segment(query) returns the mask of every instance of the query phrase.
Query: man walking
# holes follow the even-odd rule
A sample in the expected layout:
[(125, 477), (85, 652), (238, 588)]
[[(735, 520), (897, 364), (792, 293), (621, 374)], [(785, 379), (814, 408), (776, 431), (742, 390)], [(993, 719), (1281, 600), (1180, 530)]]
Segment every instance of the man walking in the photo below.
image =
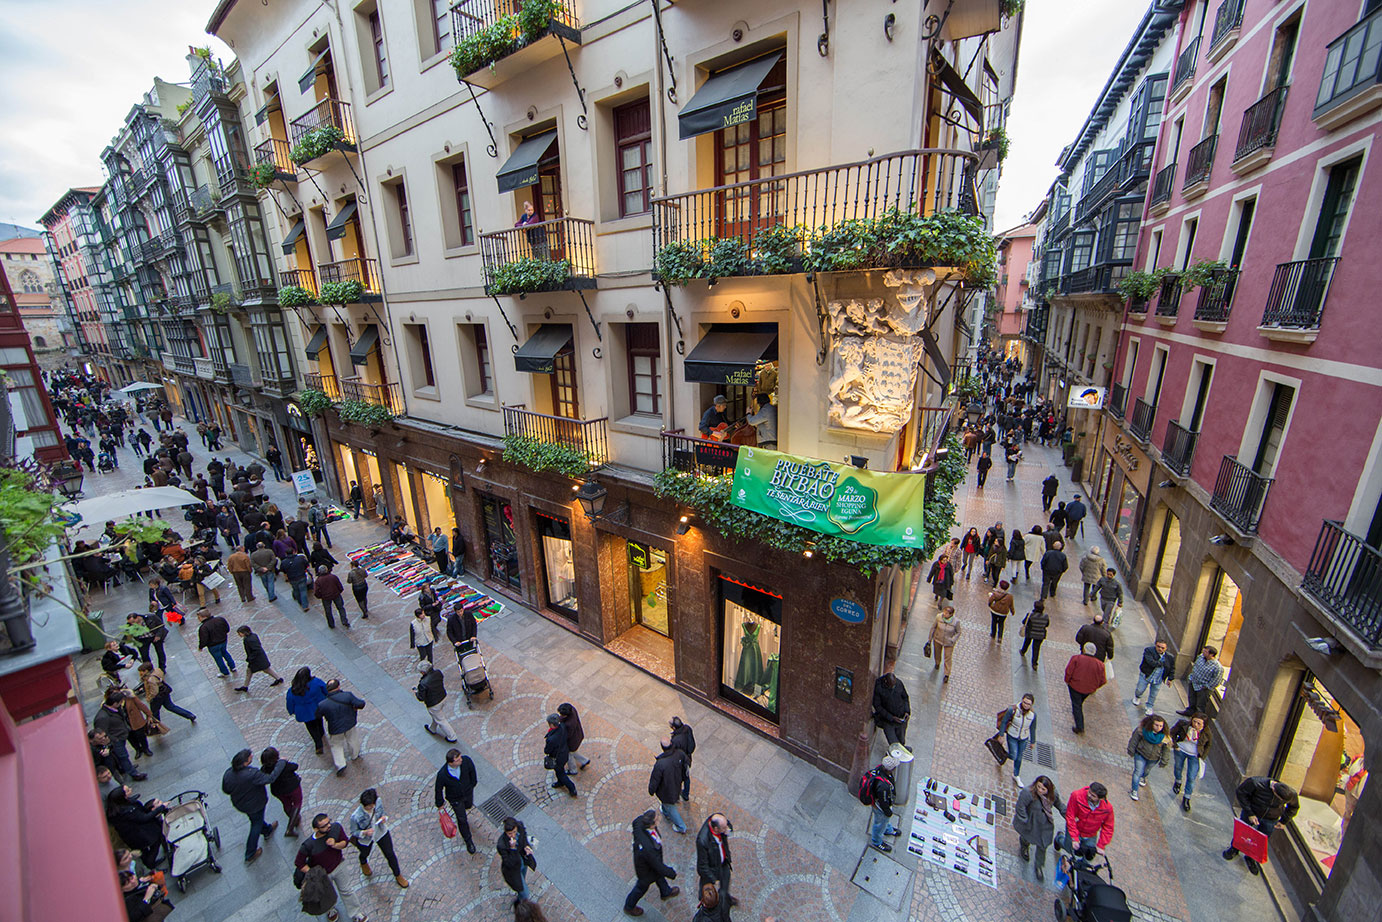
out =
[(567, 773), (569, 754), (568, 734), (558, 714), (549, 714), (546, 719), (548, 727), (544, 744), (544, 754), (551, 759), (551, 767), (555, 775), (555, 781), (550, 785), (554, 788), (565, 787), (572, 798), (577, 796), (576, 786)]
[(409, 881), (402, 875), (390, 831), (387, 826), (388, 818), (380, 804), (377, 790), (371, 786), (361, 793), (358, 806), (350, 817), (351, 831), (359, 852), (359, 862), (363, 877), (371, 877), (373, 873), (367, 858), (376, 845), (384, 856), (398, 886), (405, 889), (409, 886)]
[(106, 691), (103, 705), (93, 719), (93, 749), (106, 748), (113, 759), (119, 771), (133, 780), (142, 781), (148, 777), (136, 769), (129, 756), (127, 745), (131, 731), (129, 720), (121, 705), (125, 692), (118, 688), (111, 688)]
[(469, 854), (475, 854), (476, 850), (468, 820), (467, 812), (473, 805), (473, 791), (478, 779), (472, 760), (453, 747), (446, 754), (446, 763), (438, 772), (435, 779), (435, 805), (440, 811), (444, 804), (449, 805), (455, 817), (457, 826)]
[(268, 800), (267, 786), (275, 781), (284, 771), (290, 763), (281, 759), (270, 772), (266, 773), (252, 766), (253, 752), (249, 749), (242, 749), (233, 756), (230, 766), (223, 775), (222, 790), (230, 799), (232, 806), (249, 818), (249, 829), (244, 856), (245, 863), (251, 862), (261, 855), (263, 850), (259, 843), (261, 834), (266, 840), (276, 830), (278, 822), (265, 823), (265, 811)]
[(1091, 623), (1083, 625), (1077, 632), (1075, 636), (1075, 642), (1077, 646), (1082, 648), (1086, 643), (1093, 643), (1096, 648), (1096, 656), (1102, 661), (1110, 660), (1114, 652), (1114, 643), (1112, 635), (1105, 625), (1103, 613), (1099, 612), (1094, 615)]
[(1059, 490), (1059, 480), (1054, 474), (1050, 474), (1042, 483), (1042, 507), (1044, 511), (1049, 513), (1053, 501)]
[(673, 745), (668, 737), (661, 742), (662, 751), (656, 758), (649, 780), (648, 793), (658, 799), (661, 805), (662, 814), (667, 817), (678, 834), (685, 834), (688, 830), (680, 814), (677, 804), (683, 786), (687, 757), (683, 751)]
[(1209, 694), (1223, 682), (1224, 667), (1217, 659), (1218, 651), (1215, 647), (1207, 645), (1196, 659), (1188, 676), (1189, 694), (1189, 703), (1185, 709), (1176, 712), (1182, 716), (1190, 716), (1196, 713), (1208, 713)]
[(1099, 547), (1092, 547), (1080, 558), (1079, 565), (1083, 585), (1082, 598), (1082, 604), (1087, 605), (1095, 594), (1094, 587), (1104, 575), (1107, 565), (1100, 552)]
[(279, 449), (275, 446), (270, 446), (265, 453), (265, 458), (269, 463), (273, 470), (278, 481), (283, 481), (287, 479), (284, 475), (282, 465), (282, 455)]
[(1066, 507), (1066, 536), (1069, 541), (1074, 540), (1083, 520), (1087, 513), (1086, 507), (1083, 503), (1079, 494), (1076, 494), (1073, 499)]
[(332, 821), (326, 813), (319, 813), (312, 819), (313, 834), (303, 841), (294, 860), (294, 865), (300, 873), (306, 874), (312, 867), (320, 867), (329, 875), (338, 895), (338, 905), (349, 915), (353, 922), (367, 922), (367, 917), (360, 912), (353, 884), (344, 866), (344, 851), (351, 842), (341, 825)]
[(368, 573), (358, 560), (352, 566), (347, 576), (347, 581), (351, 588), (353, 596), (360, 610), (363, 619), (368, 620), (369, 616), (368, 605)]
[(1158, 640), (1144, 648), (1139, 666), (1139, 673), (1132, 701), (1135, 705), (1141, 705), (1140, 699), (1144, 692), (1148, 693), (1144, 713), (1148, 716), (1153, 715), (1155, 699), (1162, 684), (1169, 685), (1174, 675), (1174, 657), (1169, 654), (1166, 641)]
[(259, 579), (265, 591), (268, 602), (276, 601), (276, 593), (275, 586), (277, 573), (279, 568), (278, 560), (271, 547), (266, 544), (260, 544), (254, 548), (248, 556), (253, 568), (253, 572)]
[(692, 756), (696, 747), (694, 735), (691, 725), (687, 724), (678, 716), (674, 716), (669, 723), (671, 734), (670, 738), (672, 745), (682, 750), (687, 756), (681, 799), (689, 803), (690, 785), (690, 768), (693, 761)]
[(1058, 832), (1055, 837), (1056, 847), (1074, 853), (1076, 849), (1083, 851), (1094, 850), (1101, 852), (1105, 851), (1113, 836), (1115, 824), (1114, 810), (1107, 800), (1107, 788), (1099, 782), (1092, 782), (1086, 787), (1074, 791), (1067, 800), (1066, 819), (1066, 829)]
[(982, 489), (984, 486), (988, 475), (993, 463), (990, 453), (986, 450), (980, 457), (976, 465), (977, 475), (977, 488)]
[(424, 706), (431, 720), (423, 727), (432, 736), (443, 736), (447, 742), (456, 743), (456, 732), (444, 717), (442, 706), (447, 697), (442, 672), (434, 668), (430, 660), (420, 660), (417, 667), (421, 677), (414, 695)]
[(448, 556), (448, 539), (442, 532), (441, 527), (435, 527), (429, 538), (429, 543), (434, 555), (434, 560), (438, 567), (439, 573), (448, 574), (450, 567)]
[(651, 809), (633, 820), (631, 825), (633, 838), (633, 862), (636, 875), (636, 882), (626, 898), (623, 911), (630, 916), (641, 916), (645, 911), (637, 905), (650, 886), (656, 884), (662, 901), (670, 899), (681, 893), (679, 887), (669, 886), (667, 880), (676, 878), (678, 872), (664, 862), (662, 841), (657, 829), (657, 813)]
[(273, 678), (270, 687), (283, 684), (284, 680), (273, 669), (261, 641), (248, 625), (241, 625), (235, 630), (242, 639), (246, 660), (246, 674), (243, 684), (235, 688), (236, 691), (247, 692), (252, 675), (258, 672), (266, 673)]
[(362, 489), (356, 481), (350, 481), (350, 488), (348, 498), (354, 518), (359, 519), (363, 497)]
[(738, 905), (738, 900), (730, 894), (732, 870), (732, 856), (728, 840), (733, 828), (723, 813), (713, 813), (705, 820), (696, 839), (698, 885), (703, 888), (707, 883), (716, 886), (722, 899), (728, 899), (730, 906)]
[(329, 548), (333, 546), (328, 529), (328, 516), (327, 511), (320, 503), (319, 499), (313, 499), (307, 512), (308, 522), (314, 541), (318, 543), (323, 543)]
[(871, 809), (870, 843), (873, 848), (881, 852), (892, 852), (892, 846), (882, 840), (884, 836), (897, 836), (901, 832), (892, 822), (895, 793), (894, 773), (899, 763), (892, 755), (885, 755), (877, 768), (870, 772), (869, 790)]
[(910, 713), (910, 705), (908, 693), (903, 685), (890, 671), (879, 677), (875, 682), (872, 701), (873, 717), (876, 726), (883, 730), (887, 743), (906, 745), (905, 739)]
[[(1246, 778), (1235, 791), (1235, 796), (1241, 810), (1240, 819), (1268, 838), (1279, 824), (1293, 818), (1299, 810), (1299, 801), (1297, 791), (1288, 785), (1265, 776)], [(1255, 876), (1261, 873), (1259, 863), (1251, 858), (1245, 858), (1249, 871)], [(1233, 860), (1240, 852), (1231, 845), (1222, 854), (1223, 860)]]
[(1042, 597), (1055, 598), (1059, 581), (1061, 577), (1068, 568), (1068, 560), (1062, 549), (1063, 545), (1061, 541), (1056, 540), (1041, 558), (1040, 565), (1043, 578)]
[(255, 600), (252, 587), (252, 574), (253, 565), (249, 556), (242, 548), (233, 546), (234, 550), (226, 559), (225, 564), (235, 583), (239, 597), (241, 602), (250, 602)]
[(342, 690), (338, 679), (330, 679), (326, 685), (326, 697), (318, 704), (317, 715), (324, 719), (328, 738), (328, 743), (338, 776), (343, 774), (349, 761), (360, 759), (360, 743), (357, 725), (358, 711), (367, 706), (365, 702), (352, 693)]
[(1091, 595), (1097, 594), (1101, 609), (1103, 618), (1106, 623), (1113, 625), (1113, 615), (1116, 607), (1123, 605), (1123, 590), (1116, 577), (1116, 570), (1110, 567), (1106, 569), (1103, 575), (1094, 586)]
[(203, 608), (198, 611), (197, 616), (200, 623), (198, 633), (199, 649), (206, 649), (216, 664), (222, 678), (230, 678), (237, 670), (236, 664), (226, 647), (230, 630), (227, 620), (219, 615), (212, 615), (207, 609)]
[(333, 605), (339, 614), (343, 627), (350, 628), (350, 624), (342, 598), (344, 588), (340, 580), (325, 564), (317, 568), (317, 576), (314, 586), (314, 593), (322, 602), (325, 615), (330, 629), (334, 629), (335, 623), (332, 613)]
[(1076, 654), (1068, 661), (1064, 676), (1069, 692), (1074, 723), (1072, 730), (1076, 735), (1085, 733), (1083, 706), (1086, 699), (1106, 683), (1105, 666), (1096, 655), (1096, 647), (1094, 643), (1085, 643), (1081, 652)]
[(280, 561), (279, 568), (289, 582), (292, 589), (293, 596), (304, 612), (310, 609), (310, 598), (308, 588), (309, 562), (300, 550), (293, 550)]

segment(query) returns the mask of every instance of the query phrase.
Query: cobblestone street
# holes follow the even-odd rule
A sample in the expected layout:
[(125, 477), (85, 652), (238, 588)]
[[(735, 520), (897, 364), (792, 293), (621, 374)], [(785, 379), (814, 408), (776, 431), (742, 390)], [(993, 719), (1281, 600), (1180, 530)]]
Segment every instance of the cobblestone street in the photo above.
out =
[[(920, 657), (933, 606), (926, 586), (917, 595), (897, 671), (912, 694), (910, 741), (918, 750), (914, 779), (927, 774), (1007, 801), (999, 822), (998, 889), (991, 889), (930, 865), (900, 867), (900, 889), (880, 899), (850, 881), (866, 849), (867, 810), (840, 784), (734, 722), (682, 699), (672, 688), (505, 598), (505, 611), (481, 624), (480, 637), (495, 695), (467, 707), (455, 669), (444, 652), (450, 718), (479, 772), (476, 806), (510, 784), (530, 803), (517, 813), (535, 839), (538, 868), (528, 884), (551, 920), (615, 920), (632, 879), (629, 822), (655, 803), (646, 793), (649, 770), (669, 716), (680, 714), (695, 727), (698, 742), (685, 838), (663, 825), (669, 862), (678, 869), (682, 894), (666, 902), (644, 897), (650, 919), (688, 920), (694, 913), (694, 833), (709, 812), (722, 809), (734, 821), (736, 918), (828, 922), (912, 918), (923, 920), (1048, 919), (1052, 896), (1019, 861), (1009, 816), (1016, 791), (1007, 770), (996, 771), (981, 742), (992, 733), (993, 714), (1027, 689), (1038, 695), (1038, 740), (1053, 744), (1055, 767), (1043, 767), (1063, 793), (1097, 779), (1108, 784), (1119, 824), (1110, 853), (1118, 882), (1140, 908), (1137, 919), (1212, 922), (1233, 918), (1275, 918), (1276, 911), (1262, 883), (1217, 860), (1230, 826), (1227, 800), (1209, 774), (1193, 815), (1184, 818), (1170, 792), (1169, 771), (1155, 770), (1140, 804), (1127, 800), (1128, 760), (1122, 751), (1132, 724), (1129, 681), (1148, 630), (1131, 604), (1118, 636), (1118, 680), (1089, 701), (1087, 736), (1073, 737), (1060, 676), (1083, 617), (1077, 573), (1064, 581), (1037, 676), (1015, 659), (1017, 624), (1031, 605), (1037, 581), (1018, 587), (1018, 611), (1003, 647), (990, 646), (980, 579), (958, 585), (955, 602), (965, 626), (948, 687)], [(169, 675), (179, 703), (199, 714), (196, 726), (170, 717), (171, 732), (140, 765), (150, 779), (134, 786), (142, 795), (166, 798), (188, 788), (208, 791), (225, 874), (197, 873), (177, 902), (177, 919), (300, 919), (289, 866), (297, 842), (273, 836), (258, 863), (241, 861), (245, 822), (220, 793), (220, 778), (233, 751), (272, 745), (301, 766), (306, 817), (320, 811), (344, 821), (364, 787), (376, 786), (389, 815), (408, 890), (399, 889), (386, 872), (359, 881), (363, 908), (374, 920), (501, 920), (512, 914), (493, 845), (499, 830), (478, 808), (469, 815), (480, 854), (467, 856), (462, 839), (445, 840), (438, 827), (431, 780), (448, 745), (424, 732), (425, 713), (413, 696), (416, 674), (406, 624), (413, 608), (381, 585), (372, 585), (368, 621), (348, 602), (353, 627), (328, 630), (318, 603), (302, 612), (281, 583), (277, 603), (241, 603), (228, 583), (215, 612), (256, 629), (277, 671), (286, 677), (305, 664), (322, 677), (336, 676), (370, 705), (361, 714), (363, 757), (339, 777), (285, 710), (281, 692), (259, 676), (246, 696), (218, 677), (209, 656), (195, 652), (196, 622), (191, 618), (169, 642)], [(1056, 454), (1032, 447), (1014, 486), (991, 480), (983, 495), (964, 487), (963, 524), (1031, 527), (1039, 512), (1039, 484)], [(543, 717), (564, 700), (581, 709), (590, 766), (575, 776), (580, 798), (552, 797), (542, 763)], [(91, 601), (106, 612), (106, 628), (143, 607), (144, 587), (134, 583)], [(335, 556), (384, 537), (375, 521), (332, 524)], [(87, 475), (87, 496), (133, 485), (134, 456), (121, 451), (121, 472)], [(93, 710), (99, 657), (88, 655), (79, 662), (88, 714)], [(290, 484), (270, 484), (271, 498), (291, 510)], [(1095, 539), (1090, 522), (1071, 562)], [(198, 470), (208, 457), (191, 435)], [(902, 845), (890, 857), (910, 862)], [(268, 818), (283, 820), (276, 801)]]

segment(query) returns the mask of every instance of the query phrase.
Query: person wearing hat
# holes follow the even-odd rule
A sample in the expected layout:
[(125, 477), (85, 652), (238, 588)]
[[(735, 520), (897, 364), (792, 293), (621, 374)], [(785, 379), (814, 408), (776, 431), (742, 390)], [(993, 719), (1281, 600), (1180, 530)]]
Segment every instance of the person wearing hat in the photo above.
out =
[(892, 755), (884, 755), (879, 766), (872, 772), (871, 791), (872, 806), (870, 835), (872, 847), (881, 852), (892, 852), (892, 846), (882, 840), (884, 836), (897, 836), (901, 832), (892, 822), (895, 793), (894, 773), (900, 762)]
[(725, 412), (727, 405), (727, 399), (723, 394), (715, 396), (712, 404), (705, 412), (701, 418), (699, 425), (700, 436), (704, 439), (722, 439), (728, 429), (729, 421)]

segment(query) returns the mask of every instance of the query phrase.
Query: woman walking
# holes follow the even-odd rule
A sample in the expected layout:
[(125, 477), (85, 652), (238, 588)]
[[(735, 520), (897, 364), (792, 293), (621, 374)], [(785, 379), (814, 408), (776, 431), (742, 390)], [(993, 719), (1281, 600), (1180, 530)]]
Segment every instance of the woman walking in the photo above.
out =
[[(303, 795), (300, 776), (297, 774), (298, 764), (284, 759), (286, 763), (283, 771), (269, 786), (269, 790), (282, 805), (286, 815), (285, 837), (297, 837), (300, 823)], [(271, 773), (281, 759), (278, 749), (269, 746), (261, 754), (261, 770), (267, 774)]]
[(1030, 582), (1030, 570), (1033, 563), (1038, 562), (1047, 550), (1043, 530), (1039, 525), (1035, 525), (1023, 538), (1024, 544), (1024, 578)]
[(985, 575), (991, 585), (997, 585), (1008, 562), (1007, 550), (1001, 529), (990, 540), (985, 560)]
[(1056, 815), (1063, 816), (1066, 808), (1058, 794), (1054, 784), (1048, 776), (1042, 775), (1021, 791), (1014, 806), (1013, 827), (1020, 837), (1020, 858), (1025, 862), (1031, 858), (1031, 850), (1035, 848), (1033, 864), (1035, 876), (1038, 881), (1044, 881), (1044, 867), (1047, 849), (1053, 841)]
[(167, 707), (169, 711), (193, 723), (196, 721), (196, 715), (174, 703), (171, 696), (171, 687), (167, 682), (162, 669), (157, 668), (148, 662), (143, 662), (138, 669), (144, 695), (154, 719), (160, 721), (162, 708)]
[(1152, 765), (1166, 766), (1169, 760), (1170, 742), (1165, 721), (1160, 715), (1153, 714), (1144, 718), (1134, 730), (1127, 745), (1127, 752), (1133, 761), (1133, 768), (1130, 791), (1130, 798), (1134, 801), (1139, 800), (1139, 788), (1146, 784), (1146, 777)]
[(954, 569), (948, 556), (942, 554), (934, 562), (927, 576), (927, 581), (932, 584), (938, 609), (943, 608), (945, 600), (953, 599)]
[(1013, 613), (1015, 605), (1013, 596), (1009, 591), (1009, 583), (1005, 580), (1000, 580), (996, 589), (990, 595), (988, 599), (988, 605), (991, 616), (991, 627), (990, 638), (1001, 645), (1003, 640), (1006, 618)]
[(348, 572), (347, 581), (351, 588), (355, 600), (361, 611), (362, 618), (367, 620), (369, 617), (367, 601), (368, 587), (368, 572), (357, 561)]
[(561, 703), (556, 710), (567, 730), (567, 741), (570, 754), (570, 761), (577, 771), (584, 770), (591, 760), (578, 752), (580, 746), (584, 739), (584, 734), (578, 711), (569, 703)]
[(936, 669), (942, 669), (942, 660), (944, 665), (943, 684), (948, 683), (951, 671), (954, 647), (962, 631), (961, 625), (955, 615), (955, 609), (947, 605), (936, 617), (928, 639), (928, 644), (932, 649)]
[(326, 683), (319, 678), (313, 677), (310, 668), (304, 666), (297, 671), (286, 695), (286, 706), (288, 711), (295, 719), (304, 724), (313, 741), (316, 754), (321, 755), (324, 751), (324, 729), (323, 720), (317, 713), (318, 704), (326, 698)]
[(1000, 714), (997, 724), (997, 729), (1005, 734), (1008, 752), (1013, 761), (1012, 778), (1019, 788), (1024, 786), (1019, 774), (1024, 753), (1029, 745), (1034, 745), (1036, 741), (1034, 696), (1029, 692), (1023, 696), (1018, 705), (1010, 707)]
[(1009, 580), (1015, 583), (1022, 571), (1022, 565), (1025, 561), (1025, 542), (1020, 530), (1014, 528), (1007, 550), (1007, 556), (1012, 568)]
[(1023, 621), (1023, 630), (1024, 642), (1019, 652), (1020, 657), (1025, 657), (1029, 648), (1032, 650), (1031, 665), (1034, 670), (1038, 667), (1040, 649), (1046, 637), (1049, 624), (1049, 617), (1044, 610), (1044, 602), (1039, 600), (1033, 603), (1033, 609)]
[(1182, 812), (1191, 813), (1190, 800), (1197, 780), (1203, 776), (1204, 764), (1212, 742), (1211, 732), (1208, 727), (1206, 714), (1197, 712), (1177, 722), (1171, 729), (1170, 738), (1173, 749), (1174, 765), (1173, 772), (1174, 776), (1173, 793), (1182, 793), (1182, 772), (1185, 778), (1181, 805)]
[(981, 541), (977, 528), (971, 527), (961, 541), (961, 548), (963, 556), (963, 574), (966, 579), (970, 579), (974, 559), (979, 553)]
[(242, 639), (246, 660), (246, 672), (244, 682), (241, 686), (235, 688), (236, 691), (247, 692), (250, 681), (254, 673), (266, 673), (273, 678), (270, 687), (282, 684), (284, 680), (273, 670), (260, 639), (247, 624), (237, 627), (237, 633)]

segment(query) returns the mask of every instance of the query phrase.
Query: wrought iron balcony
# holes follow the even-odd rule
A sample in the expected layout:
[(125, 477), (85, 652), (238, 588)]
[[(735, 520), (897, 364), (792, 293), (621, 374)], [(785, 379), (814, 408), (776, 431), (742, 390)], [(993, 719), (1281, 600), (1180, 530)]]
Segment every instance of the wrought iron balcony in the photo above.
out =
[(347, 378), (339, 381), (341, 399), (358, 401), (387, 408), (396, 415), (403, 415), (404, 407), (400, 384), (395, 383), (389, 384), (372, 384), (364, 382), (357, 378)]
[(560, 54), (566, 49), (562, 42), (581, 44), (581, 25), (574, 12), (574, 0), (561, 0), (553, 5), (550, 19), (544, 28), (533, 34), (522, 34), (518, 21), (509, 26), (504, 20), (514, 20), (520, 13), (523, 0), (457, 0), (451, 7), (451, 18), (453, 46), (462, 47), (474, 40), (495, 48), (490, 62), (469, 73), (457, 75), (462, 80), (476, 76), (471, 82), (491, 89), (497, 82), (494, 64), (526, 48), (541, 48), (541, 52), (532, 52), (524, 63), (532, 64)]
[(1178, 90), (1187, 85), (1195, 75), (1201, 38), (1197, 35), (1183, 50), (1177, 60), (1171, 85), (1167, 96), (1174, 96)]
[(1127, 390), (1126, 386), (1120, 383), (1115, 383), (1110, 386), (1108, 407), (1111, 414), (1116, 418), (1122, 420), (1125, 416)]
[(1212, 271), (1210, 282), (1200, 288), (1199, 297), (1193, 319), (1197, 321), (1216, 323), (1227, 323), (1234, 293), (1240, 272), (1236, 267)]
[(1346, 530), (1340, 521), (1324, 520), (1302, 584), (1302, 589), (1374, 649), (1382, 645), (1382, 551), (1368, 544), (1366, 540)]
[(493, 295), (596, 288), (596, 271), (593, 221), (564, 217), (481, 235), (480, 239), (486, 292)]
[(1197, 185), (1203, 183), (1207, 183), (1210, 176), (1217, 145), (1218, 135), (1214, 134), (1207, 137), (1192, 147), (1187, 156), (1187, 165), (1182, 189), (1187, 192)]
[(1261, 325), (1265, 327), (1305, 330), (1318, 330), (1331, 279), (1340, 257), (1325, 257), (1278, 264), (1269, 293)]
[(202, 100), (208, 96), (213, 95), (226, 96), (226, 83), (218, 67), (212, 62), (208, 60), (203, 60), (193, 75), (192, 80), (193, 99), (199, 105)]
[[(924, 215), (949, 209), (974, 215), (976, 203), (974, 177), (975, 153), (955, 150), (921, 149), (878, 156), (869, 160), (738, 183), (653, 199), (654, 254), (676, 244), (709, 246), (720, 241), (736, 241), (753, 255), (760, 232), (796, 228), (829, 231), (851, 220), (875, 220), (892, 211)], [(869, 257), (881, 264), (857, 269), (898, 267), (897, 259)]]
[(1382, 83), (1382, 56), (1377, 53), (1382, 37), (1382, 8), (1381, 6), (1326, 46), (1326, 54), (1320, 86), (1315, 101), (1312, 118), (1324, 128), (1333, 128), (1381, 104), (1382, 98), (1379, 88)]
[(341, 397), (341, 390), (335, 376), (329, 373), (305, 372), (303, 378), (305, 388), (322, 392), (333, 401), (339, 401)]
[(608, 459), (607, 418), (588, 420), (573, 419), (528, 411), (521, 404), (502, 407), (505, 434), (534, 440), (543, 444), (564, 446), (582, 454), (593, 468), (604, 464)]
[(1153, 188), (1149, 204), (1153, 207), (1168, 202), (1172, 194), (1177, 165), (1173, 163), (1165, 167), (1156, 174), (1153, 184)]
[(663, 470), (673, 470), (710, 476), (718, 476), (732, 472), (736, 463), (739, 446), (733, 443), (687, 436), (682, 429), (662, 431), (663, 457)]
[(254, 147), (256, 165), (270, 165), (274, 171), (274, 178), (282, 180), (295, 181), (297, 177), (296, 167), (291, 158), (291, 145), (285, 140), (271, 138)]
[(1148, 444), (1157, 408), (1155, 404), (1149, 404), (1141, 398), (1135, 398), (1132, 411), (1128, 418), (1128, 429), (1130, 434), (1140, 442)]
[(1146, 315), (1148, 309), (1148, 298), (1139, 296), (1129, 297), (1128, 306), (1128, 312)]
[(1226, 456), (1222, 459), (1220, 469), (1211, 498), (1211, 508), (1244, 534), (1256, 534), (1263, 507), (1273, 479), (1263, 477), (1231, 456)]
[(1232, 34), (1241, 28), (1246, 0), (1223, 0), (1216, 12), (1209, 50), (1211, 54)]
[(313, 108), (303, 115), (293, 119), (290, 125), (292, 144), (296, 146), (307, 133), (321, 127), (330, 126), (339, 130), (343, 136), (342, 141), (337, 145), (337, 149), (355, 150), (357, 141), (349, 103), (329, 98), (320, 101)]
[(1268, 151), (1274, 148), (1289, 87), (1284, 85), (1267, 94), (1244, 111), (1233, 159), (1238, 162), (1260, 151)]
[(1179, 274), (1172, 274), (1164, 277), (1161, 282), (1156, 310), (1156, 316), (1161, 317), (1174, 318), (1178, 316), (1179, 306), (1183, 291), (1182, 278)]
[(331, 283), (353, 281), (360, 282), (364, 293), (362, 301), (379, 301), (382, 291), (377, 259), (354, 258), (317, 265), (317, 278), (321, 286)]
[(1174, 419), (1167, 423), (1167, 430), (1163, 444), (1161, 460), (1168, 469), (1180, 477), (1189, 477), (1198, 434), (1198, 430), (1189, 430), (1183, 427)]
[(284, 270), (280, 272), (280, 280), (283, 287), (299, 287), (309, 292), (315, 297), (319, 294), (316, 274), (311, 268), (306, 269), (296, 269)]

